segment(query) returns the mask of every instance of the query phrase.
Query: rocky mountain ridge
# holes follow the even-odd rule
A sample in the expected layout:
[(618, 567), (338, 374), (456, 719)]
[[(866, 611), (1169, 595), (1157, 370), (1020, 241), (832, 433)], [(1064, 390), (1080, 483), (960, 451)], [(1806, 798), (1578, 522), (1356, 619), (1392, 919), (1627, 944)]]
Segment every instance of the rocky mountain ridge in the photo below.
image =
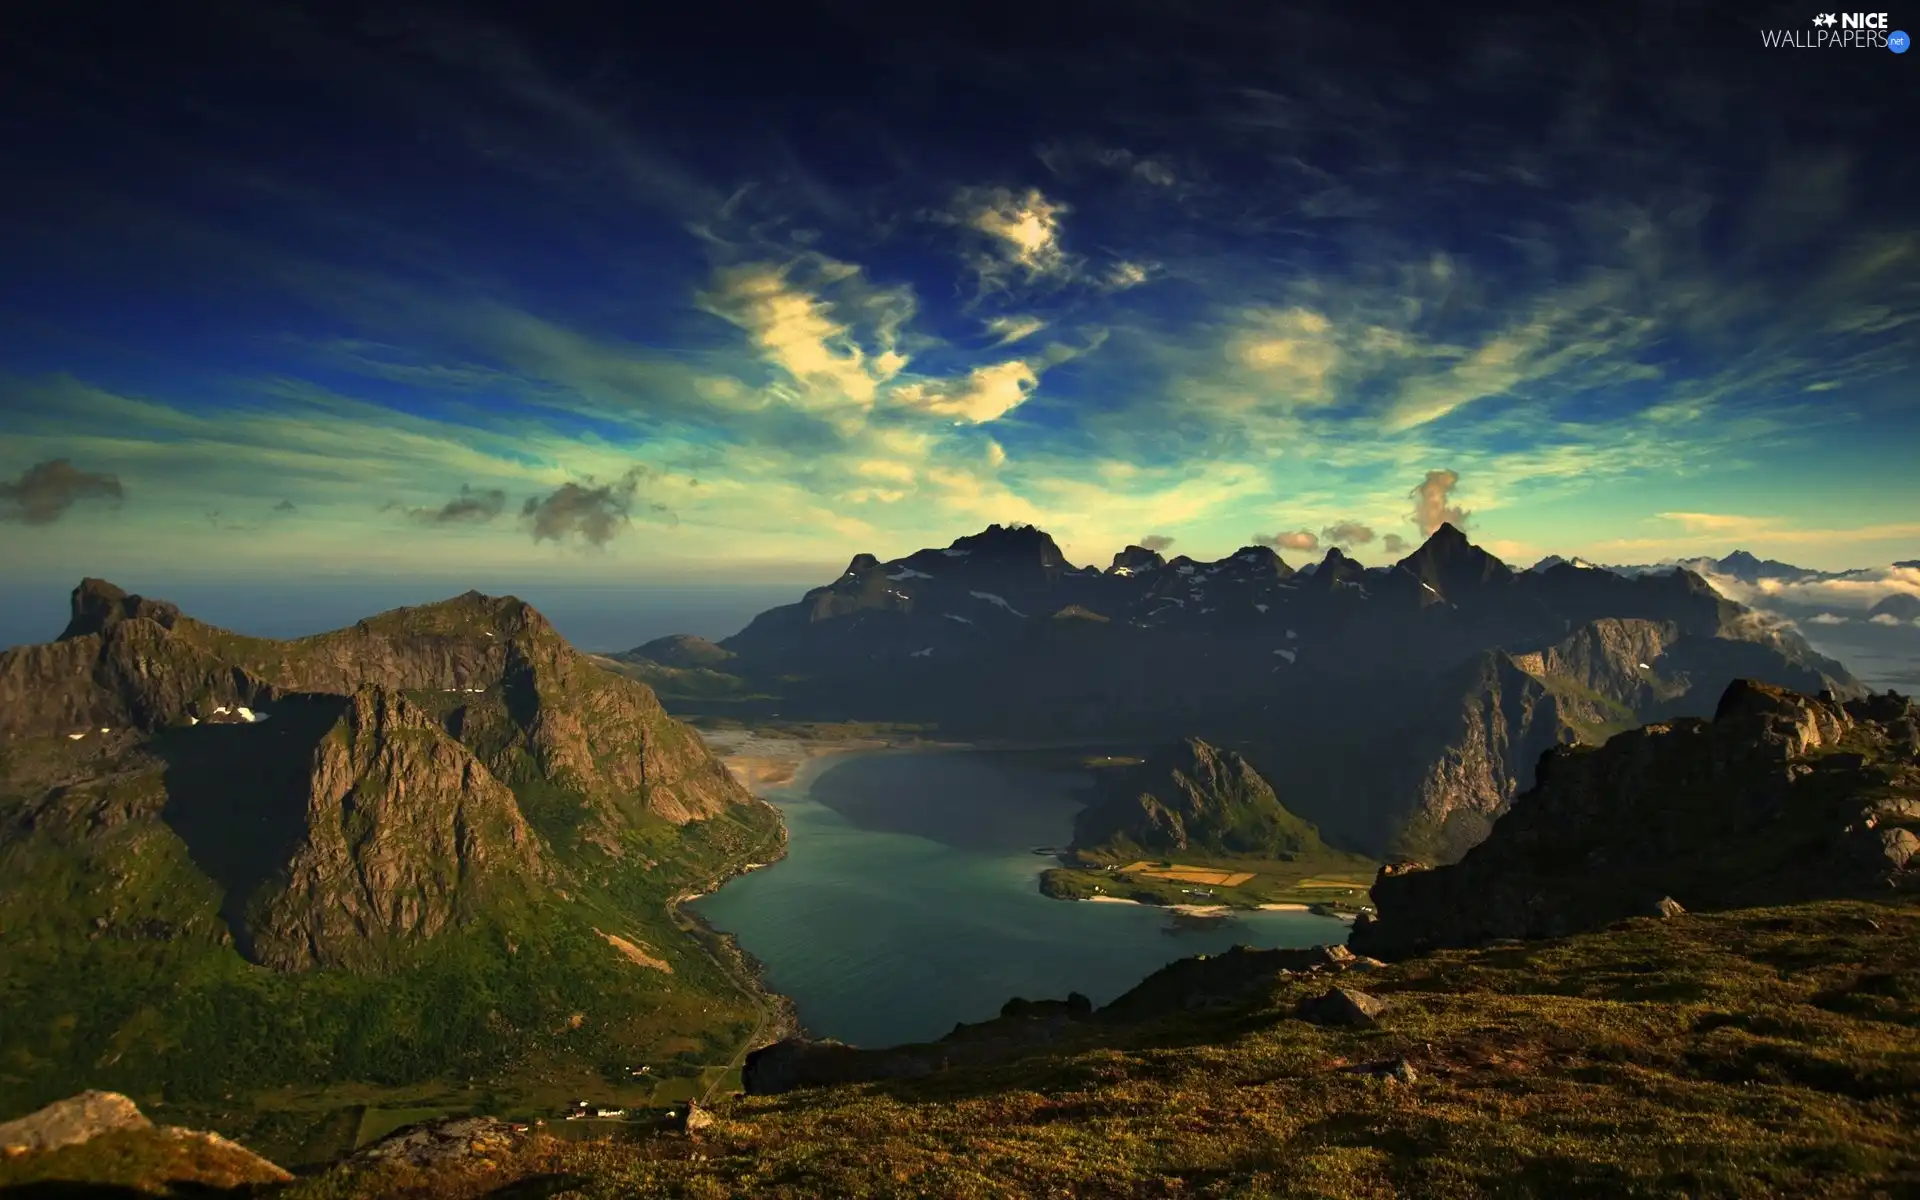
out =
[(1565, 563), (1518, 573), (1447, 524), (1396, 564), (1368, 570), (1337, 549), (1297, 572), (1269, 547), (1252, 546), (1210, 563), (1130, 545), (1104, 570), (1072, 566), (1044, 530), (1001, 526), (887, 562), (857, 555), (838, 580), (761, 615), (718, 648), (734, 656), (681, 679), (652, 674), (679, 704), (733, 713), (932, 724), (953, 736), (1108, 738), (1160, 743), (1172, 729), (1242, 753), (1268, 777), (1289, 777), (1289, 806), (1343, 846), (1368, 853), (1458, 857), (1530, 777), (1540, 750), (1563, 741), (1594, 740), (1644, 720), (1708, 713), (1730, 679), (1748, 676), (1806, 690), (1858, 691), (1846, 668), (1817, 654), (1792, 631), (1758, 619), (1686, 570), (1634, 578)]
[[(694, 731), (667, 715), (650, 688), (597, 667), (522, 601), (471, 594), (374, 616), (345, 629), (287, 641), (247, 637), (195, 621), (172, 606), (89, 579), (77, 587), (64, 640), (0, 652), (0, 927), (11, 1016), (0, 1024), (0, 1052), (19, 1065), (0, 1093), (41, 1096), (102, 1061), (130, 1088), (164, 1078), (170, 1091), (220, 1086), (213, 1070), (270, 1083), (487, 1073), (533, 1053), (595, 1056), (744, 1020), (749, 1031), (755, 1003), (668, 914), (673, 898), (778, 845), (778, 816), (731, 777)], [(200, 1027), (206, 1005), (224, 1007), (218, 1036)], [(424, 1028), (420, 995), (445, 993)]]
[(1457, 863), (1428, 870), (1391, 869), (1372, 889), (1378, 918), (1357, 924), (1350, 942), (1357, 951), (1387, 957), (1511, 938), (1563, 936), (1633, 916), (1656, 914), (1665, 900), (1681, 911), (1877, 894), (1920, 884), (1920, 710), (1893, 693), (1843, 701), (1739, 679), (1727, 688), (1712, 719), (1682, 718), (1618, 734), (1601, 747), (1561, 746), (1542, 755), (1534, 784)]

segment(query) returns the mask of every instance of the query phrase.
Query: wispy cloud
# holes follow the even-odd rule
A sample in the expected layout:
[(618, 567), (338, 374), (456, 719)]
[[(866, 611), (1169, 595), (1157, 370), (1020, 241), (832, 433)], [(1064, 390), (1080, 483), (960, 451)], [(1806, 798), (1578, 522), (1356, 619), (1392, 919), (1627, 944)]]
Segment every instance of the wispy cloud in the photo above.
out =
[(988, 332), (996, 336), (995, 347), (1002, 347), (1024, 339), (1045, 329), (1048, 322), (1036, 316), (1026, 315), (1022, 316), (998, 316), (988, 319), (985, 324)]
[(1003, 291), (1017, 280), (1026, 284), (1059, 284), (1071, 280), (1079, 271), (1078, 260), (1067, 253), (1061, 242), (1062, 220), (1072, 207), (1050, 199), (1035, 188), (1019, 194), (1005, 187), (977, 187), (961, 189), (938, 218), (975, 234), (980, 246), (970, 254), (970, 262), (984, 291)]
[(417, 507), (404, 509), (408, 516), (415, 520), (431, 525), (483, 524), (490, 521), (504, 511), (507, 499), (505, 491), (497, 488), (475, 489), (463, 483), (459, 495), (437, 508)]

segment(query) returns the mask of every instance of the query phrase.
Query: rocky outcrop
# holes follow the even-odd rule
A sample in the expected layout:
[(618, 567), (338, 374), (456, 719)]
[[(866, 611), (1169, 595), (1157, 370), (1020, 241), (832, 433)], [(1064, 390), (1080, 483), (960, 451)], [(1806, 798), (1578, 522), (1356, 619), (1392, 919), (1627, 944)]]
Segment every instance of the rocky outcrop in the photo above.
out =
[(1314, 827), (1285, 809), (1266, 780), (1240, 755), (1190, 737), (1103, 784), (1102, 793), (1077, 817), (1073, 845), (1076, 850), (1117, 854), (1188, 851), (1282, 859), (1319, 849), (1321, 842)]
[(1388, 1002), (1364, 992), (1344, 987), (1333, 987), (1322, 993), (1302, 998), (1294, 1013), (1301, 1020), (1317, 1025), (1359, 1029), (1375, 1027), (1378, 1017), (1389, 1008)]
[(356, 690), (340, 719), (314, 750), (305, 836), (281, 880), (253, 905), (247, 920), (251, 958), (282, 971), (332, 966), (367, 968), (385, 964), (397, 950), (470, 920), (494, 902), (524, 895), (547, 872), (536, 840), (509, 790), (426, 713), (388, 689), (371, 686)]
[[(57, 642), (16, 647), (0, 653), (0, 740), (98, 732), (101, 728), (150, 731), (210, 714), (217, 708), (270, 708), (277, 691), (264, 679), (175, 633), (177, 616), (137, 597), (125, 597), (126, 615), (81, 621), (77, 609), (98, 595), (84, 586), (75, 592), (76, 617), (73, 626), (88, 630)], [(168, 621), (155, 620), (156, 610)]]
[(1534, 788), (1514, 802), (1486, 839), (1453, 866), (1381, 875), (1371, 891), (1378, 918), (1356, 924), (1350, 943), (1356, 951), (1387, 957), (1508, 938), (1559, 936), (1674, 907), (1690, 911), (1876, 893), (1912, 883), (1907, 838), (1916, 824), (1905, 801), (1920, 794), (1920, 722), (1907, 700), (1890, 695), (1844, 702), (1742, 680), (1728, 687), (1712, 720), (1682, 719), (1617, 735), (1601, 747), (1563, 746), (1542, 755)]
[(131, 1099), (118, 1093), (90, 1090), (51, 1104), (19, 1119), (0, 1124), (0, 1153), (13, 1154), (48, 1151), (82, 1143), (104, 1133), (120, 1130), (152, 1130), (152, 1123)]
[(0, 1125), (0, 1154), (10, 1160), (26, 1156), (66, 1152), (98, 1142), (103, 1149), (79, 1171), (91, 1186), (76, 1184), (70, 1190), (58, 1184), (52, 1195), (121, 1194), (121, 1188), (136, 1194), (178, 1194), (182, 1191), (219, 1191), (285, 1183), (294, 1179), (290, 1173), (219, 1134), (168, 1126), (155, 1126), (128, 1097), (114, 1092), (88, 1091), (54, 1103), (24, 1117)]
[(1263, 950), (1240, 946), (1224, 954), (1183, 959), (1170, 963), (1106, 1006), (1095, 1010), (1085, 996), (1071, 995), (1064, 1001), (1009, 1000), (998, 1018), (975, 1024), (961, 1024), (937, 1042), (873, 1049), (801, 1038), (787, 1039), (747, 1055), (742, 1085), (750, 1096), (777, 1094), (799, 1089), (890, 1079), (918, 1078), (948, 1070), (1001, 1063), (1078, 1042), (1097, 1045), (1113, 1026), (1240, 1008), (1266, 996), (1288, 976), (1328, 977), (1360, 966), (1364, 962), (1342, 946)]
[(436, 1119), (404, 1127), (360, 1150), (347, 1160), (351, 1168), (362, 1168), (397, 1162), (420, 1170), (461, 1165), (486, 1165), (500, 1157), (511, 1153), (526, 1142), (526, 1129), (493, 1117), (469, 1116)]

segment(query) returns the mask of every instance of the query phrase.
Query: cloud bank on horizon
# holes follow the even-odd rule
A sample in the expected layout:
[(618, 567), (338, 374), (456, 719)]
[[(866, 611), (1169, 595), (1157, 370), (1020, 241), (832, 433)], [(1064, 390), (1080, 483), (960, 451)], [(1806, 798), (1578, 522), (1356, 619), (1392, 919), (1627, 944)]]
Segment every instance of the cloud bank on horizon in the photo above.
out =
[[(992, 521), (1041, 524), (1075, 560), (1099, 562), (1135, 538), (1213, 557), (1253, 541), (1310, 557), (1336, 546), (1368, 562), (1397, 556), (1448, 520), (1518, 565), (1552, 551), (1618, 563), (1747, 548), (1830, 569), (1920, 556), (1916, 350), (1920, 171), (1894, 153), (1898, 61), (1758, 51), (1701, 5), (1662, 5), (1655, 39), (1624, 9), (1603, 26), (1525, 10), (1342, 16), (1304, 9), (1132, 10), (1103, 24), (1028, 15), (1019, 42), (987, 43), (938, 14), (783, 15), (746, 46), (717, 11), (587, 28), (554, 16), (516, 26), (426, 9), (354, 26), (275, 2), (240, 10), (136, 17), (116, 50), (57, 8), (32, 15), (4, 50), (23, 140), (0, 234), (0, 415), (0, 552), (24, 569), (66, 574), (197, 560), (275, 572), (305, 563), (442, 574), (471, 566), (608, 576), (654, 567), (751, 571), (943, 544)], [(213, 49), (242, 66), (218, 77), (191, 67)]]

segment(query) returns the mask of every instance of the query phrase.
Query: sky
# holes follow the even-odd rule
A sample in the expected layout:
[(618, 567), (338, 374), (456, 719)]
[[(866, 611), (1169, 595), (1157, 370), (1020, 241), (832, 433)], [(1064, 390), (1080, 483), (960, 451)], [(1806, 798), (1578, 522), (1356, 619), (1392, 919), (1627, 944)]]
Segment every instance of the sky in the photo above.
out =
[(1763, 30), (1813, 31), (1804, 5), (1377, 6), (1204, 3), (634, 6), (632, 18), (574, 17), (568, 5), (196, 3), (35, 5), (0, 30), (0, 119), (8, 160), (0, 222), (0, 554), (17, 594), (40, 597), (89, 573), (135, 585), (285, 588), (316, 580), (407, 595), (464, 590), (775, 588), (825, 582), (857, 551), (895, 557), (1004, 521), (1040, 524), (1081, 564), (1140, 541), (1209, 559), (1263, 541), (1297, 564), (1337, 544), (1367, 563), (1392, 561), (1444, 519), (1519, 564), (1550, 552), (1637, 563), (1736, 548), (1828, 570), (1920, 558), (1920, 203), (1913, 135), (1920, 56), (1869, 47), (1764, 47)]

